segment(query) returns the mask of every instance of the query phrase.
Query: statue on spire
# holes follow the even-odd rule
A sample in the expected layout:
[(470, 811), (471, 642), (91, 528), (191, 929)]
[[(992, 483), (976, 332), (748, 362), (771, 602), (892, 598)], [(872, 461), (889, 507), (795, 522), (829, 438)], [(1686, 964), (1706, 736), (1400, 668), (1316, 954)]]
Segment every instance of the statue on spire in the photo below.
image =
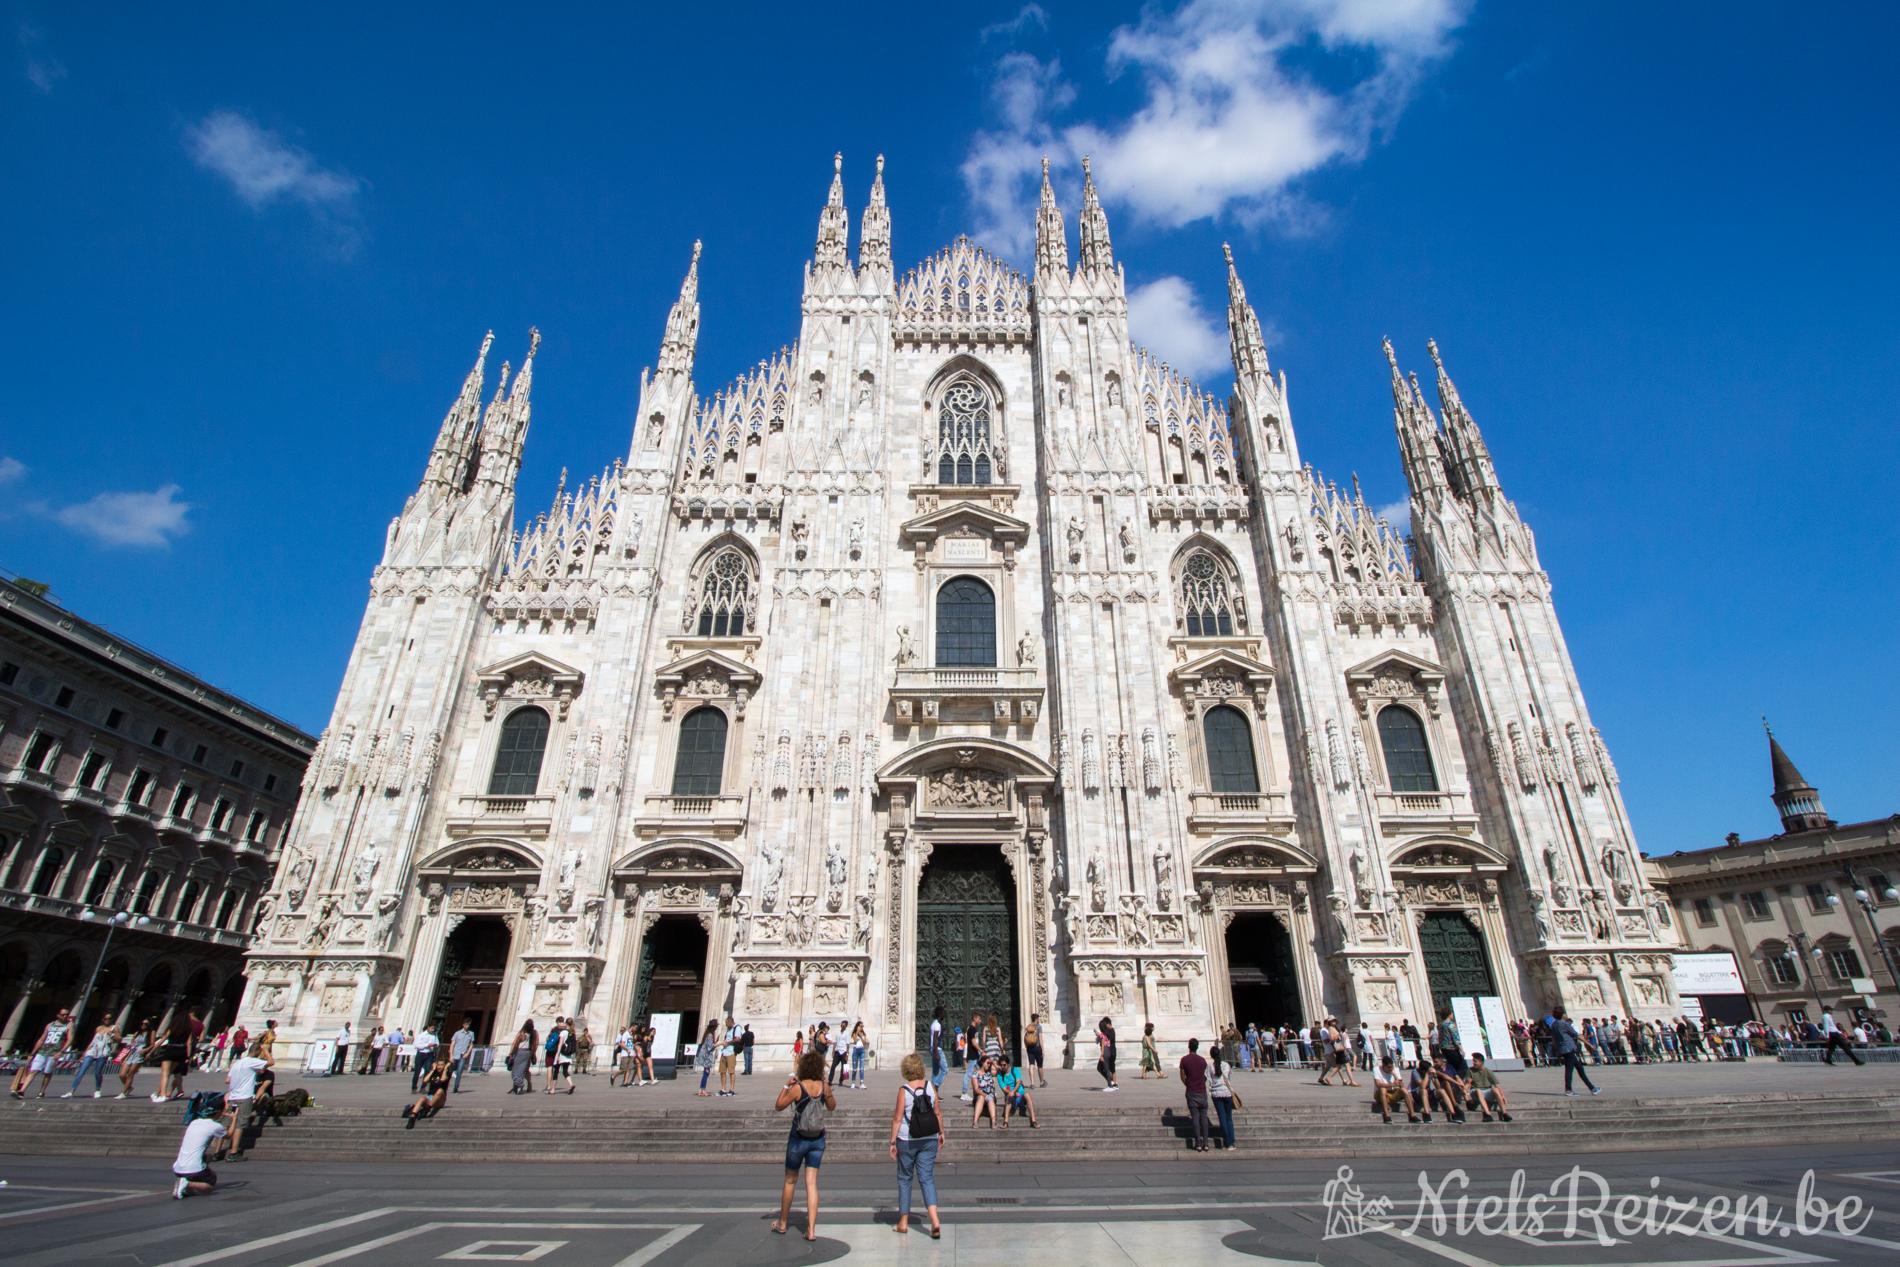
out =
[(891, 243), (891, 221), (883, 182), (884, 156), (880, 153), (875, 160), (875, 173), (869, 201), (861, 222), (859, 260), (860, 269), (876, 269), (888, 277), (892, 272)]
[(842, 154), (838, 153), (834, 155), (834, 172), (825, 207), (821, 213), (814, 257), (815, 270), (822, 272), (848, 269), (847, 245), (848, 233), (848, 216), (843, 203), (842, 168)]
[(1269, 376), (1270, 372), (1263, 334), (1257, 315), (1248, 301), (1244, 287), (1238, 273), (1230, 246), (1223, 242), (1223, 253), (1226, 264), (1229, 303), (1228, 316), (1231, 355), (1237, 378), (1252, 375)]
[(693, 245), (689, 267), (682, 282), (678, 298), (669, 311), (664, 332), (658, 368), (661, 373), (690, 374), (695, 351), (700, 312), (697, 296), (698, 284), (698, 265), (703, 245), (697, 238)]

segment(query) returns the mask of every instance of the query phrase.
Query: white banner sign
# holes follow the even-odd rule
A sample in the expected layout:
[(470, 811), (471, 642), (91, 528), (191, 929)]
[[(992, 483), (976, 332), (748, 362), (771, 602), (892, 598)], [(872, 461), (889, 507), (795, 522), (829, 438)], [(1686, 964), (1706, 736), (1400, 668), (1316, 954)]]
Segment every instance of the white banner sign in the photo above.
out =
[(1516, 1046), (1512, 1043), (1508, 1017), (1500, 996), (1483, 996), (1478, 999), (1479, 1010), (1488, 1038), (1487, 1058), (1491, 1063), (1504, 1067), (1514, 1066), (1517, 1060)]
[(1681, 1015), (1686, 1019), (1700, 1023), (1704, 1015), (1700, 998), (1692, 995), (1682, 995), (1680, 1001)]
[(677, 1059), (681, 1013), (655, 1013), (649, 1019), (649, 1025), (655, 1032), (651, 1055), (654, 1060)]
[(1487, 1043), (1480, 1019), (1478, 999), (1470, 997), (1453, 997), (1450, 1002), (1463, 1049), (1467, 1057), (1474, 1052), (1482, 1053), (1488, 1060), (1494, 1055)]
[(1729, 952), (1677, 954), (1672, 956), (1673, 977), (1678, 994), (1684, 996), (1743, 994), (1745, 990), (1734, 956)]

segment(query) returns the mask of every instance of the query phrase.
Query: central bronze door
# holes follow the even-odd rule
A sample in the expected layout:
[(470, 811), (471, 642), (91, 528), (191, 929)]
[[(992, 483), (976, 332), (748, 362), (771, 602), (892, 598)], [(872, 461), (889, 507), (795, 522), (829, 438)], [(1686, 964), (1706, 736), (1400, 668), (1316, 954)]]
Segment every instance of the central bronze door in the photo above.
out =
[(1015, 896), (1007, 865), (997, 847), (938, 845), (921, 879), (918, 893), (916, 975), (917, 1051), (927, 1054), (929, 1026), (935, 1007), (944, 1009), (946, 1056), (954, 1055), (953, 1036), (957, 1026), (967, 1026), (972, 1012), (998, 1015), (1007, 1054), (1019, 1061), (1020, 1018), (1017, 1014), (1019, 976), (1014, 931)]

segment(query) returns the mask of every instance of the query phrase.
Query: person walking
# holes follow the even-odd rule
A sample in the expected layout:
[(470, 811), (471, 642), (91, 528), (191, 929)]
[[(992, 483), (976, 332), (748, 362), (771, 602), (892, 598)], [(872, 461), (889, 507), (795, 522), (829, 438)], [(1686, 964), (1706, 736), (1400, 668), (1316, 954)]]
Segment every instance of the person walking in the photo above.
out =
[(851, 1076), (850, 1086), (861, 1090), (866, 1088), (865, 1074), (868, 1051), (868, 1036), (861, 1018), (854, 1026), (850, 1036)]
[(948, 1066), (944, 1043), (944, 1009), (940, 1004), (934, 1008), (929, 1030), (929, 1051), (930, 1075), (933, 1087), (940, 1088), (947, 1073)]
[(113, 1054), (120, 1045), (119, 1034), (110, 1023), (99, 1024), (83, 1053), (69, 1091), (62, 1094), (61, 1099), (72, 1098), (77, 1095), (86, 1076), (90, 1071), (95, 1082), (94, 1099), (103, 1098), (103, 1076)]
[(827, 1081), (833, 1085), (843, 1083), (850, 1073), (851, 1044), (851, 1036), (846, 1023), (842, 1019), (833, 1036), (831, 1052), (831, 1063)]
[(148, 1019), (141, 1023), (137, 1031), (127, 1039), (119, 1060), (119, 1078), (123, 1090), (114, 1099), (124, 1100), (130, 1098), (137, 1075), (154, 1043), (154, 1030), (152, 1021)]
[(753, 1072), (753, 1050), (755, 1039), (749, 1024), (743, 1027), (740, 1042), (740, 1052), (742, 1063), (741, 1076), (751, 1076)]
[(1216, 1114), (1224, 1150), (1231, 1151), (1236, 1148), (1234, 1110), (1239, 1106), (1239, 1099), (1229, 1082), (1229, 1076), (1233, 1068), (1218, 1045), (1209, 1052), (1210, 1067), (1208, 1072), (1207, 1093)]
[(1112, 1020), (1107, 1016), (1102, 1016), (1096, 1034), (1099, 1055), (1097, 1069), (1105, 1081), (1104, 1093), (1120, 1090), (1115, 1076), (1116, 1038)]
[(38, 1098), (44, 1099), (56, 1066), (73, 1040), (73, 1028), (71, 1015), (68, 1009), (60, 1007), (54, 1019), (46, 1023), (31, 1050), (31, 1057), (22, 1066), (14, 1081), (11, 1093), (15, 1100), (24, 1100), (35, 1076), (41, 1078)]
[(557, 1093), (556, 1082), (565, 1079), (567, 1094), (573, 1094), (576, 1088), (573, 1078), (573, 1062), (577, 1047), (577, 1040), (572, 1024), (557, 1018), (555, 1028), (550, 1033), (548, 1044), (547, 1077), (546, 1094), (552, 1095)]
[(924, 1205), (930, 1221), (932, 1240), (942, 1237), (935, 1182), (935, 1166), (946, 1141), (936, 1084), (925, 1076), (924, 1060), (915, 1052), (906, 1054), (900, 1064), (901, 1082), (892, 1119), (890, 1153), (896, 1164), (899, 1192), (895, 1233), (908, 1234), (913, 1184), (921, 1187)]
[(718, 1023), (712, 1020), (707, 1026), (698, 1043), (695, 1054), (695, 1063), (700, 1071), (699, 1086), (695, 1093), (697, 1098), (710, 1098), (713, 1093), (707, 1090), (715, 1064), (718, 1033)]
[(525, 1020), (511, 1042), (507, 1063), (511, 1076), (510, 1094), (524, 1094), (532, 1091), (531, 1071), (538, 1038), (532, 1018)]
[(1048, 1087), (1044, 1071), (1044, 1058), (1039, 1014), (1031, 1014), (1030, 1022), (1023, 1030), (1024, 1073), (1027, 1079), (1033, 1081), (1039, 1089)]
[(182, 1016), (175, 1016), (155, 1054), (160, 1066), (160, 1084), (152, 1099), (156, 1104), (183, 1097), (185, 1079), (189, 1066), (189, 1053), (194, 1035), (194, 1027), (198, 1025), (196, 1014), (189, 1012)]
[(1549, 1036), (1549, 1056), (1563, 1065), (1564, 1074), (1564, 1095), (1574, 1097), (1573, 1076), (1580, 1078), (1593, 1095), (1600, 1094), (1600, 1090), (1592, 1081), (1584, 1068), (1581, 1058), (1582, 1043), (1574, 1025), (1567, 1016), (1565, 1008), (1559, 1004), (1545, 1023)]
[(471, 1061), (475, 1038), (471, 1019), (465, 1018), (463, 1024), (451, 1037), (449, 1046), (452, 1075), (452, 1092), (461, 1093), (461, 1080)]
[(826, 1078), (825, 1051), (818, 1047), (801, 1055), (795, 1077), (787, 1081), (775, 1101), (775, 1112), (796, 1106), (787, 1143), (784, 1180), (778, 1217), (771, 1227), (772, 1232), (783, 1235), (788, 1227), (794, 1193), (802, 1167), (805, 1180), (807, 1213), (806, 1242), (815, 1241), (819, 1204), (818, 1171), (822, 1164), (826, 1140), (825, 1114), (836, 1110), (836, 1102)]
[(1844, 1052), (1857, 1068), (1864, 1063), (1855, 1051), (1853, 1046), (1834, 1017), (1831, 1009), (1823, 1008), (1820, 1029), (1824, 1044), (1822, 1054), (1823, 1063), (1832, 1066), (1834, 1062), (1833, 1055), (1837, 1049)]
[(1147, 1080), (1151, 1072), (1158, 1078), (1162, 1077), (1162, 1069), (1154, 1037), (1154, 1024), (1148, 1021), (1144, 1026), (1144, 1030), (1141, 1040), (1138, 1080)]
[(1468, 1076), (1468, 1069), (1460, 1033), (1451, 1008), (1447, 1006), (1443, 1010), (1437, 1029), (1437, 1052), (1443, 1056), (1448, 1067), (1461, 1078)]
[(1209, 1151), (1209, 1128), (1208, 1063), (1199, 1053), (1199, 1037), (1189, 1037), (1187, 1054), (1182, 1057), (1178, 1069), (1178, 1075), (1186, 1090), (1186, 1100), (1191, 1125), (1190, 1146), (1196, 1152)]

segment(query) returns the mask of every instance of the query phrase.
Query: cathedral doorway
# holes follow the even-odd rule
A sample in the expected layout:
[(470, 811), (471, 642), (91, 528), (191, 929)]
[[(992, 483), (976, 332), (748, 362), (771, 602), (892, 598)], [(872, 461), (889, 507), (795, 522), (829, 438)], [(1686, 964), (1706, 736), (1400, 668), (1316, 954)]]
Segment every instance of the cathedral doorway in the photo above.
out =
[(429, 1019), (440, 1026), (443, 1038), (471, 1020), (477, 1045), (492, 1045), (499, 1026), (510, 1023), (498, 1017), (503, 980), (507, 973), (513, 935), (506, 919), (498, 915), (477, 915), (465, 917), (446, 940)]
[(919, 882), (916, 929), (916, 987), (914, 994), (918, 1052), (928, 1051), (930, 1021), (937, 1006), (944, 1008), (946, 1049), (956, 1026), (968, 1024), (972, 1013), (997, 1014), (1006, 1049), (1013, 1054), (1023, 1018), (1019, 1016), (1020, 978), (1014, 922), (1015, 890), (1009, 868), (998, 846), (938, 845)]
[(1419, 936), (1435, 1013), (1442, 1013), (1453, 997), (1477, 997), (1497, 994), (1483, 936), (1467, 917), (1457, 912), (1435, 911), (1426, 914), (1421, 924)]
[(701, 1015), (706, 966), (710, 944), (708, 933), (696, 914), (660, 915), (643, 937), (630, 1019), (642, 1021), (656, 1013), (680, 1013), (680, 1043), (697, 1042), (706, 1018)]
[(1267, 912), (1244, 912), (1235, 915), (1224, 935), (1234, 1022), (1243, 1028), (1252, 1022), (1265, 1026), (1299, 1025), (1303, 1019), (1290, 935), (1282, 920)]

